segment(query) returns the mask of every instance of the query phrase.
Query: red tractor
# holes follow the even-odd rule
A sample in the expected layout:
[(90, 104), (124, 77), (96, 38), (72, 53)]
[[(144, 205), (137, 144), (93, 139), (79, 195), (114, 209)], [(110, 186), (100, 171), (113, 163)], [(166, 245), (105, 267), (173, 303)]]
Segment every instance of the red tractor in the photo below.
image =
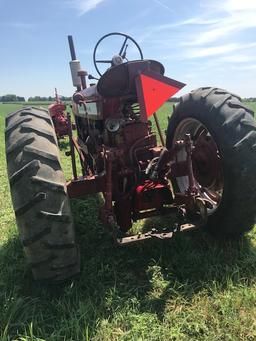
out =
[(68, 135), (68, 121), (66, 115), (65, 117), (66, 104), (61, 101), (58, 95), (57, 90), (55, 87), (55, 102), (49, 105), (48, 108), (52, 121), (54, 125), (56, 135), (58, 139)]
[[(73, 178), (66, 183), (61, 166), (57, 141), (53, 123), (47, 110), (28, 107), (11, 114), (6, 118), (6, 148), (9, 179), (14, 209), (24, 249), (35, 278), (56, 281), (63, 280), (79, 272), (79, 250), (75, 237), (73, 221), (69, 202), (69, 198), (82, 198), (87, 194), (102, 193), (105, 202), (99, 211), (102, 221), (117, 243), (123, 245), (144, 241), (151, 238), (160, 239), (171, 238), (174, 234), (198, 228), (204, 229), (215, 235), (223, 238), (240, 236), (254, 226), (256, 213), (256, 126), (252, 111), (242, 103), (240, 97), (218, 88), (203, 87), (182, 96), (169, 119), (165, 140), (155, 113), (162, 104), (185, 85), (164, 75), (165, 68), (160, 62), (143, 58), (141, 48), (132, 37), (119, 33), (110, 33), (99, 40), (94, 49), (93, 62), (100, 77), (97, 84), (87, 86), (86, 79), (96, 79), (82, 70), (76, 56), (72, 38), (68, 36), (72, 60), (70, 64), (74, 85), (77, 89), (73, 97), (73, 112), (77, 130), (77, 137), (72, 136), (71, 121), (68, 114), (68, 130)], [(169, 227), (150, 230), (136, 235), (129, 233), (135, 220), (166, 215), (171, 217)], [(123, 39), (119, 47), (110, 59), (97, 58), (99, 45), (114, 37)], [(157, 145), (157, 135), (152, 129), (150, 115), (154, 119), (162, 145)], [(129, 52), (137, 49), (139, 58), (129, 61)], [(81, 165), (81, 175), (77, 172), (75, 156), (77, 152)], [(100, 64), (107, 65), (105, 72), (101, 75)]]

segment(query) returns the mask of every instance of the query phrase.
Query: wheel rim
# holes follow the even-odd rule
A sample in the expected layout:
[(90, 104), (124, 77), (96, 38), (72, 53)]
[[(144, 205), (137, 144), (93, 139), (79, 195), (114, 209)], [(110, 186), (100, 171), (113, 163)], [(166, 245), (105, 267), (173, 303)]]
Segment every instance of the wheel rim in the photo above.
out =
[[(197, 187), (200, 191), (202, 197), (209, 203), (207, 211), (208, 214), (213, 214), (219, 206), (222, 198), (224, 185), (223, 177), (223, 173), (221, 165), (221, 158), (216, 143), (206, 127), (199, 121), (193, 118), (188, 118), (181, 121), (177, 127), (174, 134), (173, 147), (176, 141), (184, 139), (186, 134), (190, 134), (194, 147), (192, 154), (193, 171)], [(188, 181), (188, 176), (176, 177), (177, 184), (180, 191), (183, 193), (187, 190), (189, 182)], [(177, 161), (186, 161), (186, 153), (185, 149), (181, 149), (177, 154)]]

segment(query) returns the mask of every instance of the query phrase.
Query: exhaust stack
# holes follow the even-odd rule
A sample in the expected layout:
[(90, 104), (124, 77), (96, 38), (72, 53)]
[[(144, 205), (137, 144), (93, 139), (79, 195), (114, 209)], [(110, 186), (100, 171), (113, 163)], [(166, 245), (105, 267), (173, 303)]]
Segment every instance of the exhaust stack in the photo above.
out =
[(82, 90), (81, 89), (82, 81), (81, 83), (81, 78), (79, 75), (79, 71), (81, 71), (80, 61), (77, 59), (76, 58), (76, 54), (73, 41), (73, 38), (70, 34), (68, 37), (69, 46), (71, 57), (71, 61), (69, 62), (70, 66), (70, 69), (72, 78), (73, 86), (77, 88), (78, 91)]

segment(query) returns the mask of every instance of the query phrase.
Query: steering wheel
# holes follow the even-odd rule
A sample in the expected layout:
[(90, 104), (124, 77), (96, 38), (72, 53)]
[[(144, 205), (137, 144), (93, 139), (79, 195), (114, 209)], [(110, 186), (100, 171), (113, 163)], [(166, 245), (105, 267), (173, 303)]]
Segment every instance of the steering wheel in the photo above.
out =
[[(108, 34), (101, 37), (95, 46), (93, 54), (93, 60), (95, 68), (99, 75), (102, 76), (101, 72), (98, 68), (98, 64), (110, 64), (110, 66), (115, 66), (123, 63), (124, 60), (128, 61), (127, 56), (126, 58), (128, 43), (126, 43), (130, 40), (137, 48), (139, 52), (140, 56), (140, 59), (143, 60), (143, 55), (140, 47), (136, 41), (131, 37), (129, 35), (117, 32), (113, 32)], [(97, 60), (96, 58), (96, 54), (98, 47), (102, 41), (108, 37), (110, 36), (123, 36), (124, 40), (122, 45), (119, 51), (116, 55), (113, 56), (111, 60)]]

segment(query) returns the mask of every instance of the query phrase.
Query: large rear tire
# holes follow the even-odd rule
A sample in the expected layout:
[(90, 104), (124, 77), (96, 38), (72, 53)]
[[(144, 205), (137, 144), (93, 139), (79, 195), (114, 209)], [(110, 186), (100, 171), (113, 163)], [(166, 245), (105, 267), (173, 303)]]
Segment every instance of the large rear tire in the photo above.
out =
[[(207, 225), (208, 230), (215, 235), (233, 237), (250, 230), (255, 225), (256, 209), (256, 126), (253, 116), (253, 112), (242, 103), (240, 98), (221, 89), (207, 87), (196, 90), (182, 97), (179, 103), (175, 108), (172, 116), (169, 121), (166, 144), (169, 149), (173, 146), (176, 140), (183, 138), (189, 132), (195, 144), (193, 167), (198, 186), (205, 189), (209, 193), (215, 193), (216, 203), (208, 211), (209, 215)], [(195, 141), (203, 130), (205, 130), (205, 142), (201, 136), (200, 151), (196, 151), (197, 141)], [(175, 178), (176, 183), (181, 191), (184, 191), (184, 179)]]
[(10, 114), (6, 117), (6, 128), (5, 132), (7, 165), (12, 199), (21, 241), (29, 264), (32, 270), (35, 279), (56, 281), (65, 280), (79, 272), (79, 252), (75, 240), (73, 221), (66, 189), (64, 175), (61, 168), (57, 141), (52, 121), (46, 109), (29, 107)]

